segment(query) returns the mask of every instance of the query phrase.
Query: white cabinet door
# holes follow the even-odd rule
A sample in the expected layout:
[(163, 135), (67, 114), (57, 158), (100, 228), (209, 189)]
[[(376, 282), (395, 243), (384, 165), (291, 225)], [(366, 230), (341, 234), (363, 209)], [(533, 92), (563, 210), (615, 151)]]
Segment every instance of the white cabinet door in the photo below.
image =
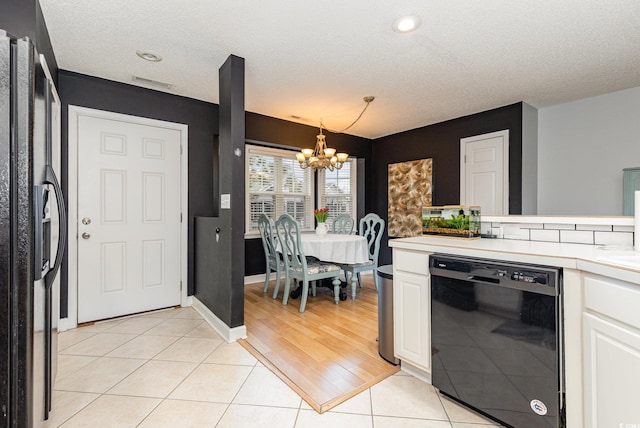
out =
[(640, 332), (632, 329), (628, 329), (599, 317), (586, 313), (583, 315), (584, 329), (584, 390), (585, 426), (594, 428), (601, 427), (623, 427), (640, 426), (640, 408), (638, 404), (640, 397), (639, 389), (640, 381)]
[(430, 336), (430, 281), (429, 276), (400, 271), (395, 271), (394, 276), (394, 346), (396, 357), (429, 373), (431, 372)]

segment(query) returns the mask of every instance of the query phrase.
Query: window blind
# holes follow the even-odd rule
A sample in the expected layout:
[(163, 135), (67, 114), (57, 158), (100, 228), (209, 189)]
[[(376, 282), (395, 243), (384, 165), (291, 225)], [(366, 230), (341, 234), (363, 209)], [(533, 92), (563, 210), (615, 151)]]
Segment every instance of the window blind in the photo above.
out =
[(256, 146), (246, 145), (247, 181), (247, 214), (246, 234), (258, 233), (258, 222), (260, 215), (264, 214), (275, 221), (284, 213), (290, 214), (300, 225), (301, 230), (313, 230), (314, 226), (313, 217), (314, 186), (313, 175), (310, 169), (301, 169), (293, 151)]

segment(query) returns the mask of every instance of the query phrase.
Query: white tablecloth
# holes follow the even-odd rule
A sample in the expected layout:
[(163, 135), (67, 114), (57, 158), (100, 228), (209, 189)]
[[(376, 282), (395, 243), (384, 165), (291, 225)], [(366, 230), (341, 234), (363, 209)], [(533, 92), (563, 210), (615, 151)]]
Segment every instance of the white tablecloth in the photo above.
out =
[(305, 256), (313, 256), (323, 261), (328, 262), (350, 264), (363, 263), (369, 261), (367, 242), (364, 237), (357, 235), (333, 234), (328, 234), (321, 236), (314, 233), (301, 234), (301, 245)]

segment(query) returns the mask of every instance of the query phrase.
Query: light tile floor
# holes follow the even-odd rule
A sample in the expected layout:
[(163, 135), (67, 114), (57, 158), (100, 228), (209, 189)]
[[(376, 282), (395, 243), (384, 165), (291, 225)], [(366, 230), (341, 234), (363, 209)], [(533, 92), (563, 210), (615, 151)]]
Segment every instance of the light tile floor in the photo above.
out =
[(178, 308), (104, 322), (60, 333), (59, 340), (58, 372), (53, 399), (53, 410), (47, 427), (221, 427), (239, 428), (248, 427), (327, 427), (369, 428), (390, 427), (474, 428), (496, 426), (492, 422), (441, 396), (429, 385), (401, 371), (327, 412), (319, 414), (242, 347), (236, 343), (228, 344), (215, 333), (193, 308)]

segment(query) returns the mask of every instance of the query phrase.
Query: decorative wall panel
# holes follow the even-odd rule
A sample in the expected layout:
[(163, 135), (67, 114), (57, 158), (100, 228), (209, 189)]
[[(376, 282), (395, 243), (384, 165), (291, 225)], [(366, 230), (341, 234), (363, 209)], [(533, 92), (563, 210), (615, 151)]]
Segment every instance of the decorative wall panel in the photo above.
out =
[(422, 208), (432, 206), (432, 158), (391, 164), (388, 165), (388, 236), (393, 237), (405, 237), (418, 236), (422, 234)]

